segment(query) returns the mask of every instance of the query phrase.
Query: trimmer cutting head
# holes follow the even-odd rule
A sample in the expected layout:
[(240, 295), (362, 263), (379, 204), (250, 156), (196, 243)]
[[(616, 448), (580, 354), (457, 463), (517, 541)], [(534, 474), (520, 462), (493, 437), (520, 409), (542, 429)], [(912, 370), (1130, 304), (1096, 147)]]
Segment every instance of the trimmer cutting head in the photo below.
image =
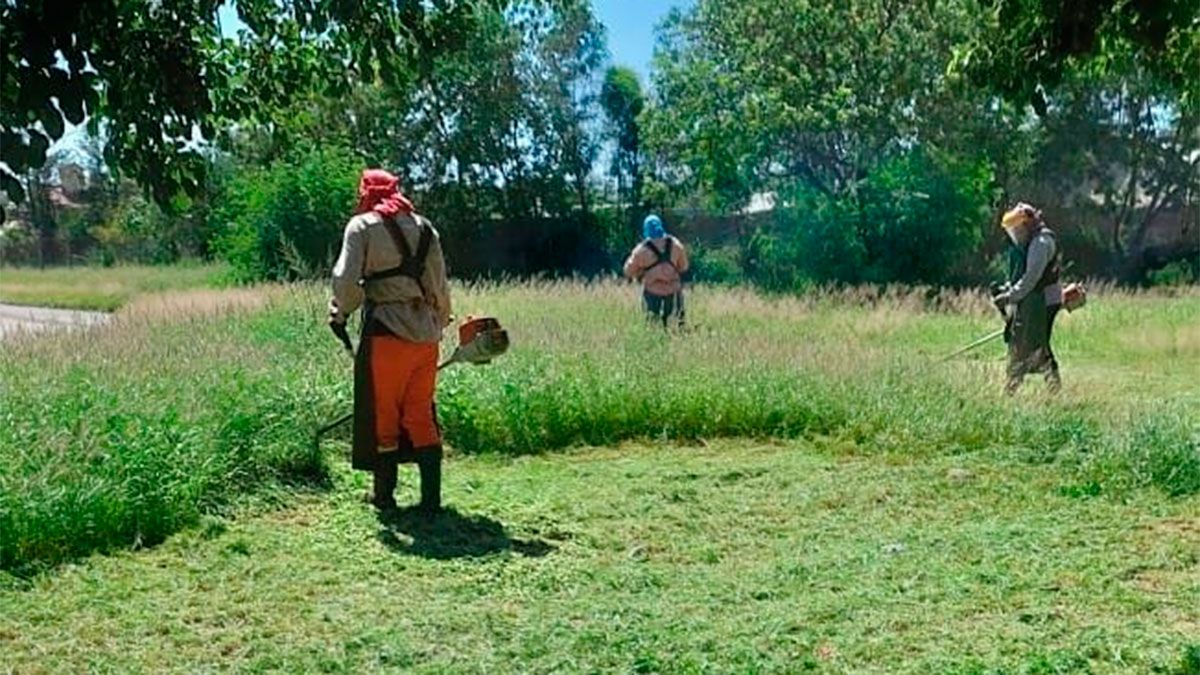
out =
[(1063, 288), (1063, 305), (1068, 312), (1073, 312), (1085, 306), (1087, 302), (1087, 290), (1083, 283), (1072, 283)]
[(459, 328), (459, 345), (454, 352), (439, 368), (443, 368), (454, 363), (470, 363), (478, 365), (490, 363), (490, 361), (506, 352), (510, 344), (509, 336), (496, 319), (491, 317), (468, 317)]

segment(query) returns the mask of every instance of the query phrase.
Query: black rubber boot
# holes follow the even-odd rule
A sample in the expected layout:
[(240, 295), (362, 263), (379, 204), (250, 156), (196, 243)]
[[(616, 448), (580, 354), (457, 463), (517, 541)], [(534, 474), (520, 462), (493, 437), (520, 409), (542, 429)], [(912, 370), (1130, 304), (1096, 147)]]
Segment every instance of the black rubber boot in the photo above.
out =
[(1062, 385), (1061, 377), (1057, 367), (1055, 366), (1046, 373), (1045, 378), (1049, 393), (1053, 395), (1057, 394), (1061, 391)]
[(374, 471), (374, 477), (373, 494), (371, 500), (372, 505), (382, 511), (396, 509), (396, 504), (394, 493), (397, 485), (398, 473), (398, 467), (394, 458), (387, 456), (381, 456), (376, 459), (376, 465)]
[(1015, 396), (1023, 381), (1023, 375), (1010, 375), (1007, 380), (1004, 389), (1005, 396)]
[(441, 509), (441, 473), (442, 451), (440, 447), (417, 451), (417, 461), (420, 474), (421, 491), (420, 510), (431, 513), (438, 513)]

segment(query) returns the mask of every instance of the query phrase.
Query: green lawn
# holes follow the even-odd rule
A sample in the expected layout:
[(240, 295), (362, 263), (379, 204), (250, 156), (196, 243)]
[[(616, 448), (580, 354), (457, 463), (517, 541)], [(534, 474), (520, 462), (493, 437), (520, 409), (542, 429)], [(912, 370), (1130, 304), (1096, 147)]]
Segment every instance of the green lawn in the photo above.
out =
[(211, 264), (191, 264), (168, 266), (119, 266), (110, 268), (96, 267), (59, 267), (43, 269), (31, 268), (0, 267), (0, 303), (102, 311), (113, 311), (140, 295), (166, 291), (216, 287), (222, 285), (227, 273), (226, 266)]
[(0, 358), (0, 672), (212, 670), (498, 672), (953, 672), (957, 673), (1200, 672), (1200, 292), (1132, 294), (1099, 288), (1087, 310), (1062, 318), (1057, 344), (1067, 386), (1050, 398), (1036, 380), (1014, 400), (1001, 396), (1002, 346), (994, 343), (949, 364), (937, 358), (996, 325), (985, 300), (973, 294), (854, 290), (775, 299), (736, 289), (699, 288), (688, 298), (693, 330), (673, 335), (643, 325), (631, 286), (558, 282), (457, 287), (456, 312), (499, 315), (514, 337), (512, 351), (489, 367), (446, 370), (439, 387), (439, 411), (451, 447), (446, 498), (457, 512), (429, 526), (407, 515), (381, 524), (359, 498), (367, 479), (346, 469), (344, 437), (313, 447), (311, 431), (349, 405), (349, 363), (323, 324), (326, 289), (315, 285), (159, 294), (130, 303), (100, 329), (8, 341)]
[[(338, 468), (330, 491), (281, 495), (277, 506), (228, 521), (213, 519), (151, 551), (102, 557), (0, 592), (0, 655), (18, 672), (192, 672), (212, 669), (293, 672), (782, 672), (1059, 673), (1183, 672), (1186, 645), (1200, 645), (1200, 503), (1144, 490), (1120, 500), (1088, 497), (1068, 489), (1056, 468), (995, 451), (947, 457), (861, 456), (836, 444), (727, 442), (698, 447), (637, 445), (524, 459), (458, 458), (448, 463), (447, 501), (456, 510), (430, 526), (407, 514), (380, 522), (359, 500), (365, 477)], [(415, 496), (411, 472), (403, 477), (404, 498)]]

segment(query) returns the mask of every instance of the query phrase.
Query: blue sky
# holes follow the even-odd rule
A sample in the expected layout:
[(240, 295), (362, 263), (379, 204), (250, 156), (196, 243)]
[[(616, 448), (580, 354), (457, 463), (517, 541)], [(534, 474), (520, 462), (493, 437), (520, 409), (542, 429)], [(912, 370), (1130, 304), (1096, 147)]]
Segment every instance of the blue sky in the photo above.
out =
[(672, 8), (677, 6), (684, 7), (690, 4), (687, 0), (593, 0), (593, 7), (599, 19), (606, 26), (608, 43), (614, 64), (630, 66), (640, 73), (646, 85), (654, 46), (654, 27), (664, 19)]

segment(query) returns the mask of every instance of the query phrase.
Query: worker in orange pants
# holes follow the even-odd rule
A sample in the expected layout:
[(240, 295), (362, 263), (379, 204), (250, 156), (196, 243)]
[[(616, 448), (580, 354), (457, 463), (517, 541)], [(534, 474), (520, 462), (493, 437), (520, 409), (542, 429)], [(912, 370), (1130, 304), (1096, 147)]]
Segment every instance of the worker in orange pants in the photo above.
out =
[(375, 335), (370, 338), (372, 342), (371, 376), (373, 387), (375, 430), (379, 452), (384, 454), (399, 450), (403, 444), (415, 448), (427, 448), (440, 444), (440, 434), (434, 415), (433, 404), (437, 374), (438, 345), (412, 342), (390, 335)]
[(438, 235), (428, 220), (416, 214), (410, 201), (399, 192), (398, 179), (385, 171), (367, 170), (360, 181), (358, 212), (345, 228), (342, 250), (333, 271), (333, 298), (330, 303), (330, 321), (340, 322), (361, 306), (363, 310), (362, 335), (355, 357), (355, 390), (353, 468), (374, 472), (374, 486), (370, 501), (381, 510), (394, 508), (399, 463), (416, 462), (421, 474), (421, 507), (428, 511), (440, 510), (442, 444), (434, 406), (439, 348), (443, 329), (450, 323), (450, 303), (447, 273)]

